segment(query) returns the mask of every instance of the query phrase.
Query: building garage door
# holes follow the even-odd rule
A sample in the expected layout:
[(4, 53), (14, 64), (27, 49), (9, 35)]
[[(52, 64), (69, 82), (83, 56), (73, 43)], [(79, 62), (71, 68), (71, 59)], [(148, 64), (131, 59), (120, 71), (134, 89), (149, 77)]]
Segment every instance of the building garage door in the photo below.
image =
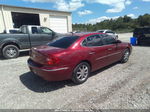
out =
[(60, 33), (67, 33), (68, 31), (67, 18), (68, 17), (60, 16), (50, 16), (50, 28), (54, 31)]

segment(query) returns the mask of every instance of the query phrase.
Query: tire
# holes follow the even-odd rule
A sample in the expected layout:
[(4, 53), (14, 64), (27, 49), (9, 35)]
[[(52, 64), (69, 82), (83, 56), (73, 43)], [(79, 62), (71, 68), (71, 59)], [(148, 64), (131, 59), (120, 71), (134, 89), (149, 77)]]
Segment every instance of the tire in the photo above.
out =
[(6, 46), (2, 49), (3, 57), (7, 59), (17, 58), (19, 55), (19, 50), (17, 46), (13, 45), (8, 45)]
[(118, 40), (118, 35), (114, 38), (117, 40)]
[(137, 40), (137, 45), (141, 45), (141, 44), (140, 40)]
[(72, 81), (76, 84), (81, 84), (85, 82), (88, 78), (90, 73), (90, 67), (88, 63), (84, 62), (83, 62), (79, 64), (75, 67), (75, 68), (73, 72), (72, 79)]
[(123, 52), (123, 56), (121, 60), (121, 63), (126, 63), (129, 59), (130, 53), (129, 49), (125, 49), (124, 54)]

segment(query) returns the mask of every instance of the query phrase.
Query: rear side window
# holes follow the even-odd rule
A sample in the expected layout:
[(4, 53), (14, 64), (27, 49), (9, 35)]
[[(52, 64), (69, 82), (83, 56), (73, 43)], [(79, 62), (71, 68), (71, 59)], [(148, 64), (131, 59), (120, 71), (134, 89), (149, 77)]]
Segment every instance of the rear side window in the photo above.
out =
[(19, 33), (19, 31), (15, 30), (9, 30), (10, 33)]
[(32, 34), (38, 34), (38, 31), (37, 27), (33, 27), (31, 28), (32, 30)]
[(48, 44), (50, 46), (62, 48), (67, 48), (71, 46), (79, 37), (80, 36), (71, 36), (69, 37), (64, 37), (57, 40), (53, 42)]

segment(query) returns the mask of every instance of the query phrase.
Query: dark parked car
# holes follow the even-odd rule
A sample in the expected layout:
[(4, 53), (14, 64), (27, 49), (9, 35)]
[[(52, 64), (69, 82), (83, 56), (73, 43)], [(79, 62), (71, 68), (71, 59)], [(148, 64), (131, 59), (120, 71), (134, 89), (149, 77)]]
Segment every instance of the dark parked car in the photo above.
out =
[(150, 45), (150, 27), (146, 27), (144, 28), (136, 28), (133, 33), (133, 37), (136, 37), (137, 39), (137, 44), (140, 45), (145, 45), (143, 44), (148, 45)]
[(131, 45), (129, 43), (125, 43), (115, 39), (113, 37), (106, 34), (96, 33), (92, 33), (88, 34), (78, 35), (76, 33), (75, 35), (68, 37), (64, 37), (46, 45), (32, 48), (31, 52), (30, 57), (28, 60), (28, 65), (31, 71), (36, 74), (49, 81), (57, 81), (71, 79), (77, 84), (80, 84), (86, 81), (89, 76), (91, 72), (95, 71), (103, 67), (111, 64), (115, 62), (119, 61), (123, 63), (127, 62), (131, 53), (132, 49)]
[(15, 58), (19, 56), (19, 51), (25, 49), (29, 49), (29, 48), (37, 46), (46, 44), (51, 41), (55, 39), (57, 36), (57, 34), (53, 31), (50, 29), (46, 27), (39, 26), (33, 25), (24, 25), (19, 29), (21, 30), (16, 32), (10, 33), (4, 33), (0, 34), (0, 54), (2, 54), (5, 58), (9, 59), (11, 58)]

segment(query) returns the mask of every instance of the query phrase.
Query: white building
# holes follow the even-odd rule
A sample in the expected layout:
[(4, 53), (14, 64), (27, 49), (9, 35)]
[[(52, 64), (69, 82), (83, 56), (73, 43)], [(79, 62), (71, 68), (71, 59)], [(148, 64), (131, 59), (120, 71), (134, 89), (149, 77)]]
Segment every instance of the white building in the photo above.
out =
[(12, 6), (4, 5), (0, 5), (0, 32), (2, 32), (6, 29), (9, 29), (18, 28), (22, 25), (39, 25), (43, 26), (48, 27), (54, 31), (56, 32), (63, 33), (71, 32), (72, 30), (72, 21), (71, 12), (56, 11), (50, 10), (41, 9), (33, 8), (22, 7)]

